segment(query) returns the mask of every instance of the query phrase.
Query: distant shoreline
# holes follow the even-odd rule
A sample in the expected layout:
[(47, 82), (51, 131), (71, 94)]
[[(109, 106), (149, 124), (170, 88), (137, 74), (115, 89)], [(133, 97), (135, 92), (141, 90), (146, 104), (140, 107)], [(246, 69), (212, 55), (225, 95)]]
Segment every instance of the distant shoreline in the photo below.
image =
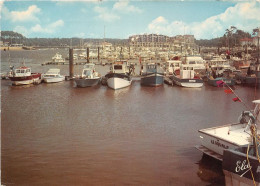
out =
[(1, 47), (1, 51), (7, 50), (5, 51), (11, 50), (9, 51), (14, 51), (25, 50), (21, 47)]

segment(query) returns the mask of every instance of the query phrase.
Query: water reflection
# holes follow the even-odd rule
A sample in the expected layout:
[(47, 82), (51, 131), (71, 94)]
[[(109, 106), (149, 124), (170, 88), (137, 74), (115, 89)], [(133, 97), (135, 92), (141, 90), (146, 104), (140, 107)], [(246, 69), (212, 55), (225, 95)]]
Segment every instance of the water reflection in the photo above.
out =
[(225, 180), (224, 175), (222, 169), (222, 162), (213, 158), (208, 156), (209, 155), (203, 155), (201, 160), (198, 162), (199, 168), (198, 172), (197, 173), (198, 177), (202, 180), (211, 183), (210, 185), (225, 185)]

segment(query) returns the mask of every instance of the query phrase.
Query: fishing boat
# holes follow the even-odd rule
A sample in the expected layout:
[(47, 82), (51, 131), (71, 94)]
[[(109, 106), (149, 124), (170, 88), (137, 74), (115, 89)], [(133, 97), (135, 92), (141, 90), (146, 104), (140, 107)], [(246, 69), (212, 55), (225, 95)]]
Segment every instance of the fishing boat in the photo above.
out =
[(84, 65), (81, 76), (75, 78), (74, 80), (77, 86), (78, 87), (82, 87), (82, 88), (86, 87), (90, 87), (93, 86), (98, 85), (101, 79), (101, 77), (98, 72), (96, 72), (95, 68), (95, 64), (90, 64), (92, 63)]
[(206, 74), (207, 80), (208, 85), (215, 86), (215, 87), (224, 86), (234, 86), (236, 82), (235, 83), (235, 79), (230, 75), (232, 75), (230, 70), (223, 71), (220, 75), (219, 70), (216, 66), (216, 68), (212, 68), (212, 70), (207, 72)]
[[(198, 130), (199, 134), (201, 145), (196, 147), (197, 149), (210, 156), (217, 159), (222, 161), (223, 155), (224, 150), (229, 149), (235, 149), (244, 145), (248, 145), (251, 140), (250, 128), (256, 125), (260, 125), (259, 121), (260, 115), (260, 100), (254, 100), (255, 107), (253, 111), (243, 111), (239, 117), (237, 123), (230, 124), (209, 128)], [(260, 128), (256, 130), (258, 134), (260, 129)]]
[(132, 81), (130, 74), (131, 74), (130, 70), (127, 66), (127, 63), (124, 61), (117, 61), (113, 63), (111, 67), (111, 71), (105, 75), (106, 80), (107, 78), (107, 83), (108, 87), (114, 89), (114, 90), (124, 88), (130, 86)]
[(224, 150), (224, 152), (222, 166), (225, 177), (225, 185), (227, 186), (231, 186), (244, 185), (242, 186), (260, 185), (260, 168), (259, 155), (260, 153), (259, 142), (256, 141), (249, 145), (244, 146), (234, 149)]
[(61, 82), (65, 80), (65, 76), (61, 75), (60, 73), (60, 69), (56, 69), (57, 68), (53, 69), (49, 69), (44, 75), (43, 73), (43, 79), (45, 83), (52, 83)]
[(158, 64), (154, 63), (147, 63), (142, 67), (141, 76), (141, 85), (146, 86), (158, 86), (163, 85), (164, 80), (163, 76), (163, 74), (164, 76), (162, 67)]
[(24, 85), (33, 84), (38, 84), (40, 83), (42, 79), (41, 78), (41, 73), (33, 73), (31, 72), (31, 68), (24, 66), (22, 66), (15, 69), (14, 70), (12, 66), (12, 68), (10, 74), (8, 78), (11, 80), (13, 85)]
[(203, 81), (199, 76), (199, 75), (195, 73), (194, 68), (193, 66), (187, 65), (181, 65), (180, 70), (175, 71), (171, 77), (170, 75), (170, 78), (173, 82), (174, 83), (179, 86), (190, 88), (199, 88), (203, 86)]
[(235, 84), (235, 80), (231, 78), (222, 77), (218, 77), (214, 78), (211, 76), (207, 76), (207, 81), (208, 85), (210, 85), (216, 87), (229, 85), (227, 86), (234, 86)]

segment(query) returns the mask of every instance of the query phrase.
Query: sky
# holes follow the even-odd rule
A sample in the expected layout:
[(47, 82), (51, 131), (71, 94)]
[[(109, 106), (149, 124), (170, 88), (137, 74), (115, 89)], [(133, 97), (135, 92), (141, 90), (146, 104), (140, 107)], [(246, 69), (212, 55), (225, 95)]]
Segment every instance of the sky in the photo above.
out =
[(67, 0), (59, 1), (57, 0), (41, 1), (16, 1), (8, 0), (4, 1), (0, 0), (1, 19), (1, 31), (14, 31), (20, 33), (29, 38), (69, 38), (73, 37), (86, 38), (111, 38), (128, 39), (130, 35), (150, 33), (166, 35), (172, 37), (172, 36), (188, 34), (194, 35), (196, 39), (209, 39), (224, 36), (225, 30), (233, 26), (250, 33), (255, 28), (260, 27), (260, 0), (254, 1), (221, 1), (209, 0), (205, 1), (191, 0), (187, 1), (169, 0), (160, 1), (154, 0), (91, 0), (71, 1)]

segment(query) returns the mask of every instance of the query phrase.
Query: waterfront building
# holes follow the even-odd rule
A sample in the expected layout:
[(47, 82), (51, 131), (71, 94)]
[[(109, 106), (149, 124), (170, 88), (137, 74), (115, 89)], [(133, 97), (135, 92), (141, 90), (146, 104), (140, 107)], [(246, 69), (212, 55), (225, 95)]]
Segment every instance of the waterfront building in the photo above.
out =
[(150, 47), (163, 48), (167, 48), (172, 50), (176, 50), (176, 49), (180, 50), (181, 46), (188, 48), (190, 47), (194, 47), (195, 45), (195, 39), (193, 35), (179, 35), (172, 37), (167, 36), (158, 34), (143, 34), (141, 35), (133, 35), (129, 37), (129, 45), (132, 47), (147, 47), (152, 48)]

